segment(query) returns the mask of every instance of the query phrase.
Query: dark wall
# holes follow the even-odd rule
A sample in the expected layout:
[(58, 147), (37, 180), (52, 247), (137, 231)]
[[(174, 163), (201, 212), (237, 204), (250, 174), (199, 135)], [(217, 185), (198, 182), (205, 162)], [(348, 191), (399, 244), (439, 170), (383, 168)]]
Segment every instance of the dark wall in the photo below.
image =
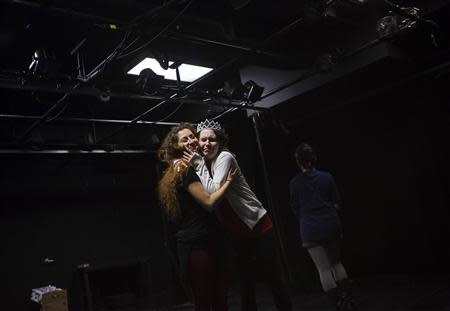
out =
[[(286, 241), (292, 272), (295, 278), (309, 286), (317, 285), (316, 273), (305, 251), (300, 248), (298, 226), (288, 207), (288, 182), (297, 172), (293, 156), (296, 144), (306, 141), (315, 147), (319, 155), (319, 169), (330, 171), (335, 177), (343, 198), (343, 211), (344, 237), (343, 253), (344, 263), (352, 276), (386, 273), (441, 273), (448, 270), (449, 250), (443, 246), (449, 244), (450, 234), (446, 221), (448, 213), (448, 182), (449, 178), (448, 161), (448, 102), (450, 98), (447, 92), (448, 77), (440, 76), (435, 78), (411, 82), (375, 94), (371, 93), (355, 101), (336, 100), (335, 92), (320, 90), (278, 108), (272, 116), (263, 118), (262, 132), (270, 180), (280, 218), (284, 220), (282, 228)], [(351, 98), (352, 92), (350, 87), (341, 91)]]
[[(448, 119), (446, 110), (449, 97), (446, 93), (448, 79), (443, 76), (438, 79), (411, 83), (353, 101), (335, 100), (332, 92), (319, 91), (277, 108), (272, 114), (261, 118), (261, 137), (280, 230), (285, 243), (294, 284), (305, 287), (318, 287), (317, 274), (306, 252), (299, 246), (298, 227), (288, 207), (288, 182), (297, 173), (292, 154), (298, 142), (309, 141), (319, 152), (319, 168), (333, 172), (342, 195), (344, 204), (343, 219), (345, 235), (343, 251), (345, 265), (353, 276), (383, 273), (441, 272), (450, 258), (446, 247), (450, 235), (446, 225), (448, 202)], [(25, 310), (32, 288), (51, 284), (71, 289), (73, 303), (77, 306), (77, 265), (85, 263), (96, 265), (122, 263), (150, 258), (155, 275), (152, 283), (164, 289), (171, 281), (168, 255), (163, 246), (163, 226), (155, 194), (157, 178), (156, 158), (153, 154), (117, 155), (1, 155), (0, 204), (0, 232), (2, 239), (0, 266), (2, 278), (2, 306)], [(242, 111), (221, 120), (230, 134), (231, 145), (248, 180), (266, 205), (262, 172), (252, 125)], [(43, 264), (45, 258), (56, 259), (53, 265)], [(341, 92), (351, 95), (350, 89)]]
[[(77, 266), (89, 263), (91, 267), (120, 266), (150, 260), (152, 304), (181, 302), (186, 299), (180, 286), (174, 269), (172, 253), (165, 248), (164, 221), (157, 201), (156, 186), (162, 168), (153, 153), (129, 154), (87, 154), (0, 154), (0, 232), (2, 240), (0, 271), (3, 286), (1, 292), (2, 307), (21, 310), (34, 307), (29, 301), (31, 289), (52, 284), (69, 290), (72, 310), (82, 310), (80, 271)], [(228, 115), (221, 121), (230, 134), (230, 147), (236, 154), (251, 183), (255, 166), (251, 137), (251, 125), (247, 122), (245, 110)], [(54, 264), (45, 264), (45, 258), (54, 259)], [(168, 127), (159, 129), (161, 133), (169, 131)], [(121, 280), (110, 280), (112, 284)]]
[[(163, 230), (160, 211), (155, 198), (156, 180), (156, 163), (154, 154), (128, 155), (56, 155), (1, 155), (1, 188), (0, 231), (2, 241), (0, 269), (2, 277), (2, 308), (21, 310), (31, 307), (29, 300), (31, 289), (51, 284), (60, 287), (69, 289), (72, 307), (76, 311), (81, 307), (80, 294), (80, 281), (77, 265), (88, 264), (93, 268), (101, 266), (135, 264), (149, 260), (154, 280), (154, 292), (167, 290), (167, 283), (170, 279), (167, 256), (163, 244)], [(54, 259), (54, 264), (45, 264), (45, 258)], [(141, 281), (127, 280), (135, 285)]]

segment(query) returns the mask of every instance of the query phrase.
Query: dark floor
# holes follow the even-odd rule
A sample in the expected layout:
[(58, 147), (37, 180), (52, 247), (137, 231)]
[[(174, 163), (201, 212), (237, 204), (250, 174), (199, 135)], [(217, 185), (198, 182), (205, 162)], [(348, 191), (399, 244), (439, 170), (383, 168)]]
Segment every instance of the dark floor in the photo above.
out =
[[(365, 311), (392, 311), (390, 310), (401, 311), (411, 310), (418, 311), (450, 311), (450, 276), (426, 277), (421, 276), (411, 277), (399, 277), (379, 276), (377, 277), (361, 279), (356, 281), (355, 291), (355, 295), (357, 302), (358, 310)], [(294, 293), (293, 298), (294, 310), (306, 310), (313, 311), (317, 310), (330, 311), (335, 310), (329, 305), (325, 296), (319, 292), (315, 292), (307, 293), (304, 292), (300, 293)], [(276, 310), (272, 302), (271, 294), (266, 289), (263, 283), (258, 285), (257, 292), (258, 311), (263, 311)], [(229, 311), (239, 311), (239, 296), (236, 290), (230, 291), (229, 306)], [(180, 306), (175, 310), (192, 310), (192, 307), (186, 306)]]
[[(367, 278), (354, 279), (354, 294), (359, 311), (450, 311), (450, 276), (379, 276)], [(293, 299), (294, 310), (315, 311), (333, 311), (326, 297), (318, 290), (306, 292), (308, 291), (298, 289), (293, 291), (292, 299)], [(145, 309), (137, 309), (131, 306), (119, 308), (113, 307), (96, 309), (95, 311), (181, 311), (193, 311), (191, 303), (188, 303), (179, 305), (168, 307)], [(258, 283), (257, 290), (257, 297), (258, 311), (267, 311), (276, 310), (273, 304), (271, 294), (263, 283)], [(239, 307), (239, 294), (238, 290), (234, 289), (229, 292), (229, 311), (241, 311)]]

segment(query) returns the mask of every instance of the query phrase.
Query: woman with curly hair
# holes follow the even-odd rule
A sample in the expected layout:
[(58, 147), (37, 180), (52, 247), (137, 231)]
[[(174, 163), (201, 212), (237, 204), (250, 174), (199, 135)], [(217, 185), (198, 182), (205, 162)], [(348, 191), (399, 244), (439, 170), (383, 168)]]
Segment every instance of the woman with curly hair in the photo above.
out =
[(221, 200), (231, 183), (235, 174), (235, 170), (229, 170), (224, 184), (212, 194), (206, 192), (194, 170), (189, 166), (177, 167), (172, 163), (181, 158), (185, 149), (196, 150), (198, 146), (198, 141), (190, 124), (182, 122), (180, 125), (172, 128), (163, 141), (158, 154), (160, 160), (168, 165), (158, 186), (159, 197), (163, 208), (171, 222), (175, 224), (176, 230), (175, 237), (182, 281), (188, 285), (192, 293), (195, 311), (218, 311), (227, 310), (226, 295), (222, 272), (219, 264), (216, 239), (218, 233), (211, 214), (217, 202)]

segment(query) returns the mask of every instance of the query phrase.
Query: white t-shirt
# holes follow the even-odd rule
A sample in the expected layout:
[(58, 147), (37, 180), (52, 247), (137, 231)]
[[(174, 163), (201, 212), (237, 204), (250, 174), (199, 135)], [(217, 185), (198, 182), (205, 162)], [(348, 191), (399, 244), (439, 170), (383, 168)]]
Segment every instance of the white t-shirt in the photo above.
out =
[(212, 179), (210, 175), (204, 159), (200, 155), (193, 157), (192, 164), (204, 187), (208, 193), (212, 193), (218, 190), (225, 181), (227, 177), (228, 173), (231, 168), (237, 168), (237, 173), (230, 187), (226, 192), (225, 196), (236, 214), (250, 229), (253, 229), (258, 222), (267, 212), (252, 190), (250, 188), (244, 177), (234, 156), (229, 151), (222, 151), (218, 156), (211, 164), (211, 171)]

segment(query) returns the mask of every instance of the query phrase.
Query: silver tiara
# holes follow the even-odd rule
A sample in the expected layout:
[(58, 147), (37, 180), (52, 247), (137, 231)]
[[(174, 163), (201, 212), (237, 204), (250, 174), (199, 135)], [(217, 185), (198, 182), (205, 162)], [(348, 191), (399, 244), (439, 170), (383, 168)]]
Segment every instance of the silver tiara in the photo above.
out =
[(205, 119), (205, 120), (201, 122), (197, 125), (197, 130), (196, 128), (197, 133), (198, 133), (205, 129), (210, 129), (214, 130), (221, 131), (222, 129), (221, 125), (213, 120), (211, 120)]

